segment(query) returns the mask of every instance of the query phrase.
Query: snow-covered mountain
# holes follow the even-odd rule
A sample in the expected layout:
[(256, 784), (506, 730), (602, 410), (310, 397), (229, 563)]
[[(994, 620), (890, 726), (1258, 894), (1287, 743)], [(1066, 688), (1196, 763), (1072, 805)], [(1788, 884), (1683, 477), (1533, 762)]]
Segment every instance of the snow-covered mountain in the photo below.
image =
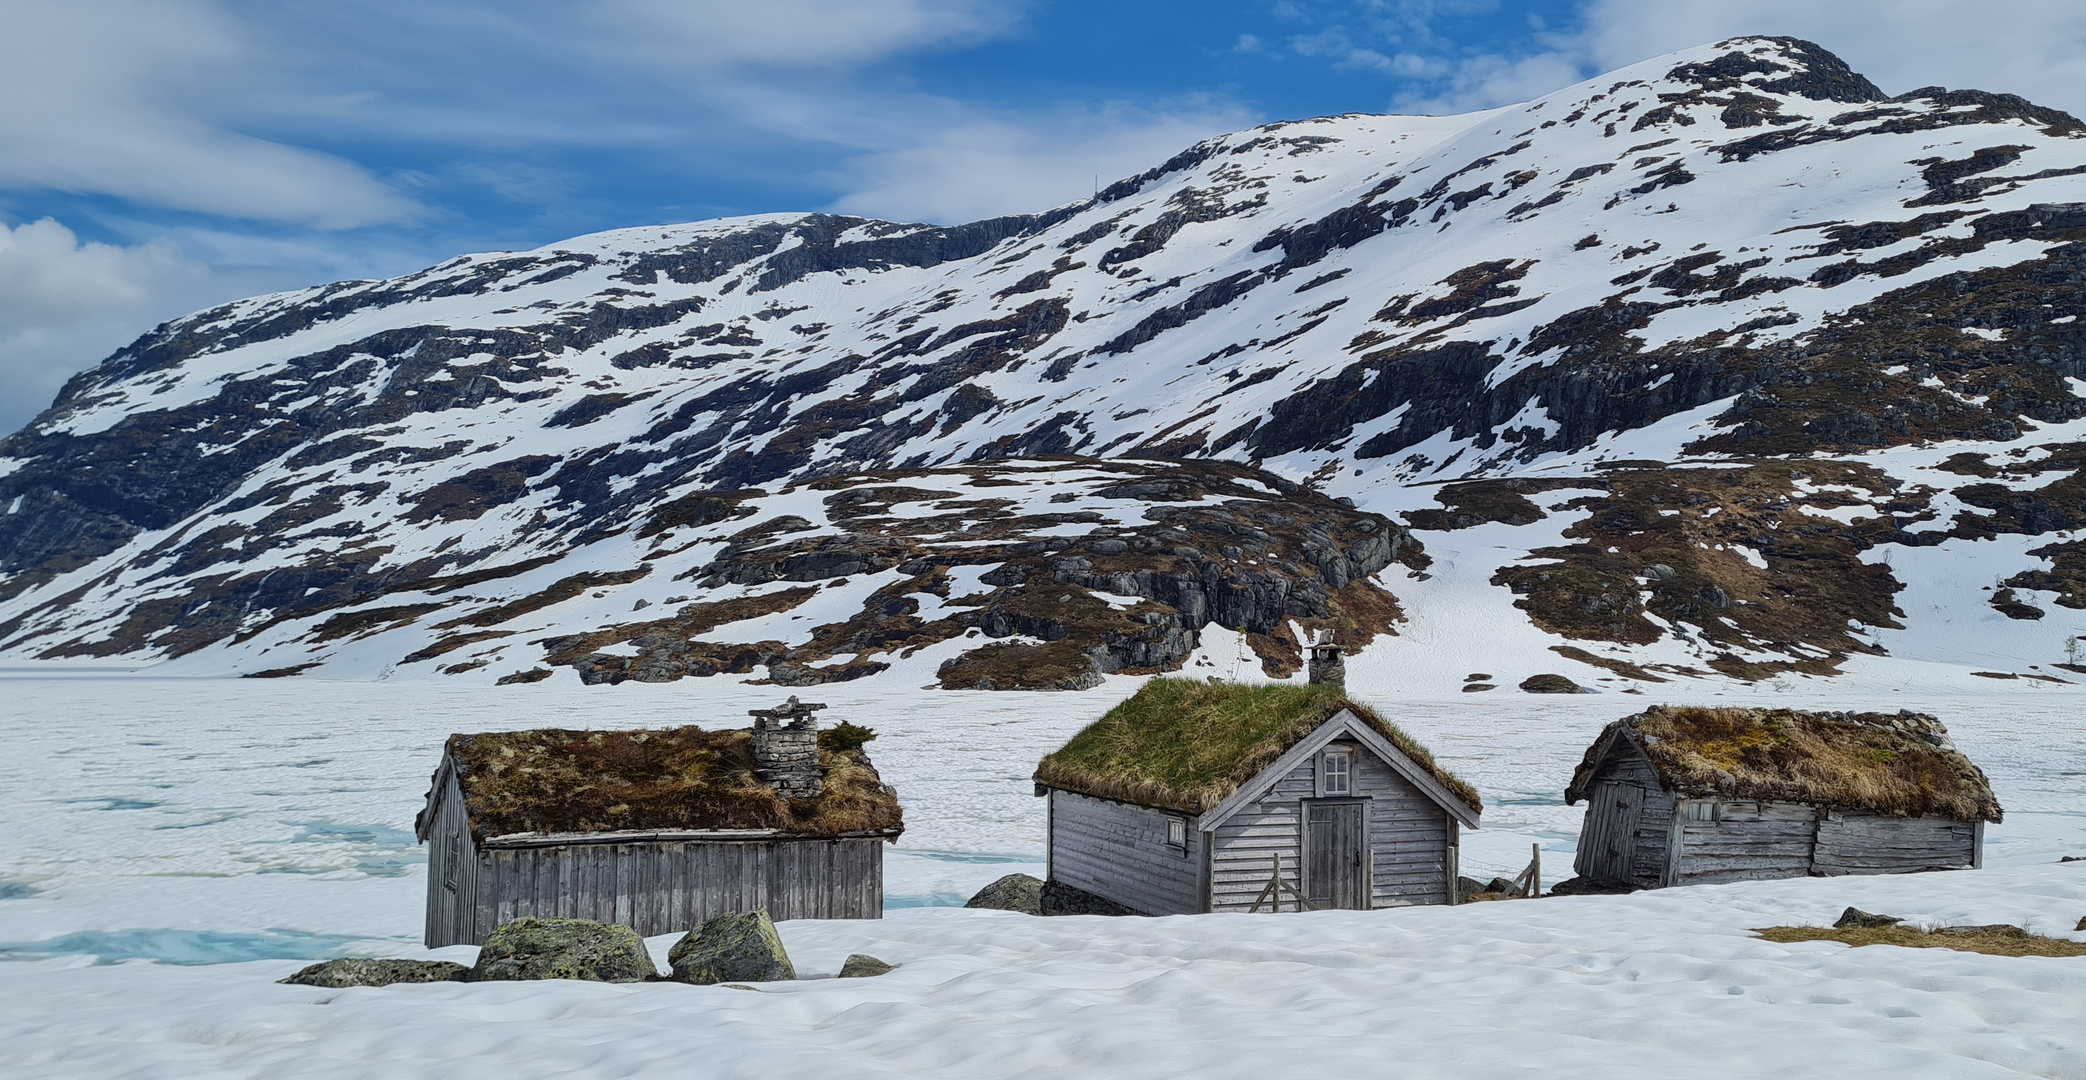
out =
[(1295, 670), (1297, 633), (1323, 627), (1427, 673), (1565, 670), (1586, 683), (1828, 675), (1890, 655), (2043, 679), (2086, 613), (2086, 124), (2008, 95), (1929, 88), (1890, 98), (1815, 44), (1745, 37), (1646, 62), (1517, 106), (1458, 117), (1348, 115), (1266, 126), (1204, 142), (1079, 204), (947, 228), (805, 213), (599, 233), (528, 252), (463, 257), (407, 277), (252, 298), (166, 324), (72, 381), (51, 409), (0, 446), (0, 656), (181, 658), (175, 670), (449, 675), (527, 681), (569, 665), (594, 682), (733, 674), (799, 685), (866, 676), (985, 688), (1070, 687), (1250, 649), (1273, 677)]

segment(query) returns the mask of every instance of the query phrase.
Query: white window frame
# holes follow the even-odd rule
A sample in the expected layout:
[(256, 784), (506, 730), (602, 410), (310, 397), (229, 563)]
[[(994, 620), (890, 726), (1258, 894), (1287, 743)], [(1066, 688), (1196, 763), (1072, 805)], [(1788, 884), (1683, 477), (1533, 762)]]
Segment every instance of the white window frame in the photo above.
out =
[(1717, 803), (1713, 800), (1697, 799), (1685, 801), (1683, 805), (1683, 817), (1685, 821), (1714, 823), (1719, 820)]
[(1318, 792), (1321, 797), (1353, 797), (1354, 754), (1350, 750), (1342, 748), (1330, 748), (1320, 753), (1318, 767)]
[(1187, 822), (1183, 818), (1169, 816), (1166, 821), (1166, 838), (1168, 845), (1185, 849), (1187, 842)]

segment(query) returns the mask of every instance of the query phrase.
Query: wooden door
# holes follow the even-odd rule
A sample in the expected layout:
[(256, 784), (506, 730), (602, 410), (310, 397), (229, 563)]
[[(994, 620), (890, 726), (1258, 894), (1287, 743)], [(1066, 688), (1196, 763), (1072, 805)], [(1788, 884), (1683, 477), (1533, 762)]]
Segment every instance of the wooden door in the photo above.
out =
[(1595, 880), (1625, 881), (1630, 879), (1634, 870), (1636, 835), (1641, 820), (1646, 790), (1633, 784), (1600, 783), (1590, 796), (1579, 858), (1574, 863), (1579, 874)]
[(1305, 827), (1304, 892), (1311, 909), (1358, 909), (1367, 908), (1367, 857), (1364, 800), (1306, 800)]

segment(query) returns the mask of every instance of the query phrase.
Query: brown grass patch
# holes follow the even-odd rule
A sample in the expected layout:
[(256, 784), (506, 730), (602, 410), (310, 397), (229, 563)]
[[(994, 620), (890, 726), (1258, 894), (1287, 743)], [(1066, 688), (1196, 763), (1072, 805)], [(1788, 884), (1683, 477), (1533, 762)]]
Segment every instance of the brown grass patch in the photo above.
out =
[(1779, 926), (1754, 930), (1767, 940), (1784, 943), (1826, 940), (1841, 942), (1850, 946), (1889, 945), (1918, 948), (1941, 948), (2003, 956), (2035, 956), (2058, 957), (2086, 956), (2086, 943), (2031, 934), (2021, 928), (2011, 926), (1918, 928), (1899, 926), (1879, 928), (1839, 928)]
[(750, 732), (745, 729), (710, 731), (690, 726), (667, 729), (607, 732), (553, 729), (451, 736), (446, 748), (456, 765), (476, 839), (515, 833), (588, 832), (658, 829), (771, 829), (798, 835), (823, 836), (902, 829), (902, 813), (894, 791), (883, 784), (865, 752), (821, 749), (820, 761), (827, 769), (824, 794), (813, 800), (786, 800), (754, 775)]
[(1903, 727), (1925, 725), (1942, 731), (1935, 718), (1906, 713), (1814, 713), (1785, 710), (1659, 706), (1617, 722), (1589, 750), (1573, 780), (1568, 800), (1584, 787), (1613, 737), (1629, 737), (1643, 749), (1668, 787), (1683, 794), (1782, 801), (1906, 816), (1938, 815), (1965, 821), (2000, 821), (2003, 813), (1983, 773), (1960, 752), (1941, 748)]

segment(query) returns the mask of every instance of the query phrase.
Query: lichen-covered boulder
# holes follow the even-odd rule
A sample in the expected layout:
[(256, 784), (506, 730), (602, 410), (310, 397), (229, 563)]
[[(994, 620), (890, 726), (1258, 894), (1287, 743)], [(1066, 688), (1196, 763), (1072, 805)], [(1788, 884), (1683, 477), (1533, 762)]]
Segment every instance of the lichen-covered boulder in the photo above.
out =
[(706, 986), (726, 982), (794, 981), (796, 974), (770, 915), (764, 910), (717, 915), (689, 933), (669, 951), (673, 980)]
[(863, 954), (852, 954), (845, 961), (839, 973), (838, 978), (859, 978), (879, 976), (894, 970), (894, 966), (874, 957)]
[(1003, 910), (1041, 916), (1044, 883), (1031, 875), (1016, 873), (1007, 875), (985, 886), (966, 903), (967, 908)]
[(1835, 928), (1887, 928), (1902, 922), (1903, 918), (1867, 912), (1848, 906), (1834, 924)]
[(635, 982), (658, 976), (642, 938), (630, 927), (581, 919), (523, 917), (501, 924), (485, 941), (471, 976), (472, 981), (566, 979), (608, 982)]
[(399, 983), (425, 983), (467, 980), (471, 969), (461, 964), (445, 961), (429, 961), (352, 957), (326, 961), (309, 966), (279, 981), (283, 984), (331, 988), (378, 987)]

